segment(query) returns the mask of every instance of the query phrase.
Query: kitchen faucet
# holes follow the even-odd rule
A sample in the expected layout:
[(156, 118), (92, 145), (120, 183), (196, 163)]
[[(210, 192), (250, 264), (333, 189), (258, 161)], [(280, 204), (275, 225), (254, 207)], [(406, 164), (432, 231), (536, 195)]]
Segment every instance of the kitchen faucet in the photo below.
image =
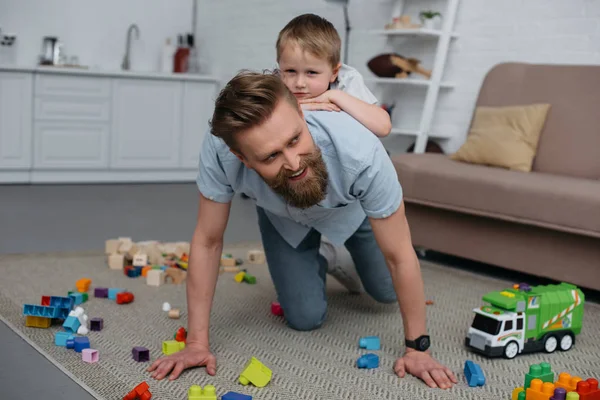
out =
[(126, 51), (121, 66), (123, 70), (129, 70), (130, 68), (130, 61), (131, 41), (131, 34), (134, 29), (136, 33), (136, 39), (139, 39), (139, 29), (137, 25), (135, 24), (131, 24), (128, 29), (127, 31), (126, 42)]

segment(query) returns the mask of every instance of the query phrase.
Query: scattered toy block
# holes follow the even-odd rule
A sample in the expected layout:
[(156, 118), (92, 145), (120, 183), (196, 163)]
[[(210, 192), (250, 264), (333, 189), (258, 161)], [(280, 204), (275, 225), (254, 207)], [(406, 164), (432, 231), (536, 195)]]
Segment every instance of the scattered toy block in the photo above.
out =
[(26, 321), (25, 325), (28, 327), (45, 328), (49, 328), (51, 325), (52, 320), (53, 319), (49, 318), (27, 315), (26, 317)]
[(116, 297), (117, 293), (125, 292), (127, 290), (120, 288), (109, 288), (108, 291), (108, 299), (112, 300), (116, 300)]
[(85, 302), (84, 299), (84, 294), (88, 295), (86, 294), (88, 293), (69, 293), (69, 298), (70, 296), (73, 300), (75, 306), (76, 305), (82, 304)]
[(69, 349), (74, 349), (76, 352), (81, 353), (83, 349), (90, 348), (90, 343), (88, 338), (86, 337), (75, 337), (72, 339), (67, 339), (66, 343), (66, 347)]
[(220, 400), (252, 400), (252, 396), (251, 396), (230, 391), (222, 396)]
[(217, 400), (216, 391), (215, 386), (211, 385), (204, 385), (204, 389), (198, 385), (192, 385), (188, 391), (188, 400)]
[(555, 384), (555, 388), (564, 388), (568, 392), (576, 391), (577, 383), (583, 379), (577, 376), (573, 377), (569, 373), (565, 372), (559, 373), (559, 377)]
[(549, 382), (543, 382), (540, 378), (535, 378), (530, 381), (530, 385), (526, 390), (526, 398), (529, 400), (544, 400), (548, 399), (554, 392), (555, 387), (553, 383)]
[(158, 287), (165, 283), (165, 273), (163, 270), (159, 269), (152, 269), (147, 272), (146, 281), (147, 285), (154, 286)]
[(174, 336), (174, 340), (181, 342), (186, 342), (187, 336), (187, 332), (185, 328), (184, 327), (180, 327), (175, 333)]
[(179, 319), (181, 314), (179, 309), (177, 309), (173, 308), (169, 310), (168, 313), (169, 318), (174, 319)]
[(72, 333), (76, 333), (81, 324), (77, 317), (72, 316), (68, 316), (65, 320), (62, 326), (68, 332)]
[(171, 310), (171, 306), (168, 302), (164, 302), (162, 306), (162, 310), (165, 312), (167, 312)]
[(49, 318), (55, 318), (58, 314), (59, 310), (55, 307), (49, 306), (44, 306), (32, 304), (24, 304), (23, 309), (23, 315), (28, 316), (42, 317)]
[(380, 350), (380, 340), (378, 336), (369, 336), (367, 337), (363, 337), (359, 339), (359, 348), (361, 348), (369, 350)]
[(280, 303), (276, 302), (272, 302), (271, 305), (271, 311), (273, 315), (280, 316), (284, 316), (284, 313)]
[(40, 304), (43, 306), (50, 306), (50, 296), (42, 296)]
[(184, 282), (187, 276), (187, 272), (178, 268), (174, 267), (170, 267), (166, 269), (165, 274), (165, 282), (168, 282), (169, 278), (170, 278), (173, 283), (176, 284), (180, 284)]
[(168, 341), (164, 341), (163, 344), (162, 348), (163, 354), (168, 355), (173, 354), (185, 348), (185, 343), (174, 340), (170, 340)]
[(134, 295), (130, 292), (124, 291), (126, 292), (123, 292), (117, 293), (116, 298), (116, 303), (119, 304), (126, 304), (130, 303), (134, 301)]
[(89, 292), (88, 291), (92, 281), (88, 278), (82, 278), (76, 282), (76, 287), (79, 293)]
[(360, 368), (372, 369), (380, 367), (379, 366), (379, 356), (373, 353), (368, 353), (358, 358), (357, 363), (357, 367)]
[(140, 276), (141, 275), (141, 271), (139, 271), (134, 267), (129, 265), (129, 266), (124, 267), (123, 271), (125, 275), (131, 278), (136, 278)]
[(530, 365), (529, 372), (525, 375), (524, 388), (526, 391), (529, 387), (530, 383), (533, 379), (539, 379), (543, 382), (554, 383), (554, 374), (549, 363), (543, 362), (544, 363)]
[(68, 332), (64, 331), (60, 331), (55, 333), (55, 345), (57, 346), (61, 346), (66, 347), (67, 340), (73, 340), (74, 338), (72, 334)]
[(108, 264), (110, 269), (116, 270), (120, 270), (124, 268), (126, 262), (124, 254), (118, 254), (114, 253), (116, 254), (110, 254), (108, 257)]
[(600, 400), (600, 391), (598, 388), (598, 381), (593, 378), (588, 378), (586, 381), (578, 381), (576, 391), (579, 395), (581, 400)]
[(246, 272), (244, 276), (243, 277), (243, 281), (250, 284), (254, 284), (256, 283), (256, 279), (255, 276), (251, 275)]
[(88, 328), (86, 326), (82, 325), (78, 328), (77, 333), (79, 335), (87, 335), (89, 332)]
[(143, 267), (147, 265), (148, 263), (148, 255), (144, 253), (135, 253), (133, 257), (132, 265), (135, 266)]
[[(576, 392), (568, 392), (565, 400), (581, 400), (579, 394)], [(524, 400), (525, 400), (525, 398), (521, 399)]]
[(464, 372), (467, 382), (470, 387), (481, 386), (485, 385), (485, 377), (480, 365), (477, 364), (470, 360), (466, 360), (464, 367)]
[(244, 277), (246, 273), (245, 271), (241, 271), (234, 276), (234, 280), (239, 283), (241, 283), (244, 279)]
[(136, 386), (133, 390), (123, 397), (123, 400), (149, 400), (153, 397), (149, 389), (149, 385), (144, 381)]
[(225, 272), (232, 273), (236, 273), (240, 272), (240, 268), (237, 266), (225, 266), (227, 267), (222, 267), (222, 271)]
[(142, 268), (142, 272), (141, 273), (142, 277), (147, 277), (147, 274), (149, 270), (152, 270), (152, 267), (148, 265), (147, 265)]
[(150, 360), (150, 358), (149, 349), (139, 346), (137, 346), (132, 349), (132, 358), (138, 362), (146, 362)]
[(82, 361), (90, 363), (94, 363), (98, 362), (99, 358), (99, 354), (98, 350), (89, 348), (86, 348), (81, 351), (82, 353)]
[(511, 400), (520, 400), (520, 393), (523, 393), (523, 399), (524, 399), (526, 394), (524, 390), (524, 388), (520, 387), (516, 388), (515, 388), (512, 393)]
[(220, 265), (224, 267), (235, 267), (236, 265), (236, 261), (234, 258), (230, 257), (221, 257), (220, 261)]
[(94, 291), (94, 296), (97, 298), (107, 298), (108, 296), (108, 288), (95, 288)]
[(105, 241), (105, 254), (109, 255), (117, 253), (118, 250), (120, 245), (120, 241), (117, 239), (110, 239)]
[(103, 328), (103, 318), (92, 318), (90, 321), (90, 330), (93, 331), (101, 331)]
[(264, 264), (266, 261), (264, 252), (259, 250), (250, 250), (247, 254), (247, 261), (251, 264)]
[(257, 387), (263, 387), (267, 385), (271, 379), (272, 375), (272, 371), (256, 358), (252, 357), (246, 364), (239, 378), (239, 382), (243, 385), (247, 385), (250, 383)]

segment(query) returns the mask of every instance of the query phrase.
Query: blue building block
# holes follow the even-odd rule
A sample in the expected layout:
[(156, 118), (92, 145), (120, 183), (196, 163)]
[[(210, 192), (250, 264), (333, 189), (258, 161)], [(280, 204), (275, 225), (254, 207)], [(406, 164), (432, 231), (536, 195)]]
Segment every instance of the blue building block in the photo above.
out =
[(79, 353), (81, 353), (83, 349), (90, 348), (90, 345), (89, 338), (85, 337), (81, 336), (83, 337), (75, 337), (74, 340), (74, 350)]
[(54, 307), (67, 309), (70, 311), (73, 307), (74, 306), (74, 302), (72, 298), (71, 297), (67, 297), (51, 296), (50, 301), (50, 306)]
[(55, 307), (45, 306), (30, 304), (24, 304), (23, 309), (23, 315), (28, 316), (32, 316), (48, 318), (57, 318), (59, 314), (59, 310)]
[(128, 277), (133, 278), (139, 277), (141, 274), (141, 270), (142, 269), (138, 270), (134, 267), (135, 268), (128, 268), (126, 272)]
[(220, 400), (252, 400), (252, 396), (251, 396), (230, 391), (222, 396)]
[(77, 317), (72, 316), (70, 316), (65, 319), (65, 321), (62, 326), (68, 332), (72, 333), (76, 333), (80, 326), (80, 322)]
[(116, 300), (116, 294), (125, 291), (125, 289), (117, 288), (109, 288), (108, 291), (108, 298), (112, 300)]
[(163, 271), (166, 271), (169, 267), (165, 265), (164, 265), (159, 268)]
[(75, 345), (74, 337), (72, 337), (66, 340), (65, 348), (66, 347), (68, 349), (74, 349), (74, 343)]
[(357, 367), (360, 368), (365, 368), (370, 369), (379, 367), (379, 358), (376, 354), (370, 353), (369, 353), (360, 357), (357, 361)]
[(74, 305), (78, 305), (83, 303), (84, 302), (83, 295), (82, 293), (77, 293), (73, 292), (69, 294), (69, 297), (74, 300), (73, 301)]
[(64, 331), (60, 331), (55, 333), (55, 345), (60, 346), (64, 346), (65, 348), (68, 340), (72, 340), (74, 339), (73, 335), (69, 332)]
[(464, 372), (467, 382), (470, 387), (481, 386), (485, 385), (485, 377), (481, 368), (479, 365), (470, 360), (466, 360), (464, 367)]
[(369, 350), (380, 350), (380, 341), (379, 337), (375, 336), (371, 336), (367, 337), (363, 337), (359, 339), (359, 347), (362, 348)]

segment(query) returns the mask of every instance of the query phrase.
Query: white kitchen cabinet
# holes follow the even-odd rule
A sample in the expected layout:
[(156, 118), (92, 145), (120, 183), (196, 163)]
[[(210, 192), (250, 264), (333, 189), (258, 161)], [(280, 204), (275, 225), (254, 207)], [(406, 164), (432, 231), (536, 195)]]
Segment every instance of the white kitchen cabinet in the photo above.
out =
[(172, 81), (129, 79), (114, 79), (112, 90), (111, 156), (110, 165), (111, 169), (139, 169), (178, 168), (181, 137), (181, 120), (182, 82)]
[(193, 82), (185, 82), (183, 90), (183, 111), (182, 144), (180, 166), (184, 168), (198, 168), (201, 145), (206, 134), (208, 134), (209, 124), (214, 108), (214, 101), (216, 98), (218, 88), (215, 83)]
[[(32, 75), (28, 73), (12, 72), (0, 72), (0, 173), (4, 170), (18, 170), (27, 171), (31, 168), (32, 150)], [(14, 179), (18, 181), (19, 177)]]

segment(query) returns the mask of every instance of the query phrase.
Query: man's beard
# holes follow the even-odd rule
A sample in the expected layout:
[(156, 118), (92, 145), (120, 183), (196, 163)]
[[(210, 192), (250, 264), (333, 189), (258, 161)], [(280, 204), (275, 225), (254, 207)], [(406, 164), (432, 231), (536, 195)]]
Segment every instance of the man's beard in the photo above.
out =
[[(290, 171), (282, 168), (278, 174), (273, 180), (264, 180), (273, 190), (284, 198), (287, 203), (294, 207), (304, 209), (311, 207), (315, 205), (325, 198), (327, 192), (328, 178), (328, 173), (319, 148), (312, 153), (302, 158), (300, 163), (300, 167), (298, 171)], [(310, 175), (295, 183), (290, 182), (289, 177), (295, 173), (308, 167)]]

